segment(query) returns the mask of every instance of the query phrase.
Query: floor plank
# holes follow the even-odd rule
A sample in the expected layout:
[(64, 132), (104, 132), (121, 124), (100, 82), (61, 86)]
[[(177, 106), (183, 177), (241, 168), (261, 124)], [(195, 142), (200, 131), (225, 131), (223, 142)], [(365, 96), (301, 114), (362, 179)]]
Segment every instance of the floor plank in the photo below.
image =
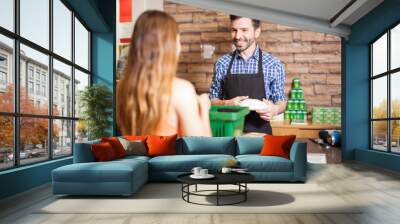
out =
[(94, 223), (123, 224), (137, 223), (144, 224), (184, 224), (220, 224), (224, 223), (235, 224), (243, 223), (250, 224), (268, 223), (272, 224), (279, 223), (304, 223), (308, 224), (319, 223), (332, 224), (336, 223), (363, 224), (376, 223), (383, 224), (400, 223), (400, 174), (369, 166), (359, 163), (348, 162), (340, 164), (309, 164), (308, 182), (320, 185), (347, 201), (352, 203), (356, 202), (363, 206), (361, 213), (353, 214), (37, 214), (33, 212), (42, 206), (57, 199), (52, 195), (50, 186), (46, 185), (5, 200), (0, 201), (0, 223), (31, 224), (54, 224), (75, 223), (90, 224)]

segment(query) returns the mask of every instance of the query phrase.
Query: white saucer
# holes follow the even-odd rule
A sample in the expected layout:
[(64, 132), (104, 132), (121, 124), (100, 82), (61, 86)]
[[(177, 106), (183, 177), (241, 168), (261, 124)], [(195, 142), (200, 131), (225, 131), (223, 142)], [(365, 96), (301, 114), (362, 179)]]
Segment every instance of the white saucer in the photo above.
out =
[(267, 103), (266, 105), (263, 101), (256, 99), (246, 99), (242, 101), (241, 100), (240, 106), (245, 107), (249, 107), (249, 110), (257, 110), (266, 109), (267, 107)]
[(197, 179), (210, 179), (215, 177), (215, 176), (211, 174), (203, 175), (196, 175), (192, 174), (191, 176), (190, 174), (190, 178)]

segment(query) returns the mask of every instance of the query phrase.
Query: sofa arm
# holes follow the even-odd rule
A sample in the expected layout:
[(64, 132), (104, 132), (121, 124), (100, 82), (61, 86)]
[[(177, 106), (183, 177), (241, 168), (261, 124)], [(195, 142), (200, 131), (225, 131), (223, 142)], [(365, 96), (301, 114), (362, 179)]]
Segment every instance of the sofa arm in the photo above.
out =
[(293, 163), (294, 168), (293, 173), (293, 177), (295, 181), (305, 181), (306, 179), (307, 165), (307, 144), (308, 143), (304, 142), (295, 141), (292, 146), (290, 152), (290, 159)]
[(73, 163), (78, 163), (95, 162), (96, 160), (91, 150), (91, 145), (100, 143), (100, 141), (98, 140), (93, 140), (95, 141), (91, 141), (80, 143), (76, 143), (74, 144)]

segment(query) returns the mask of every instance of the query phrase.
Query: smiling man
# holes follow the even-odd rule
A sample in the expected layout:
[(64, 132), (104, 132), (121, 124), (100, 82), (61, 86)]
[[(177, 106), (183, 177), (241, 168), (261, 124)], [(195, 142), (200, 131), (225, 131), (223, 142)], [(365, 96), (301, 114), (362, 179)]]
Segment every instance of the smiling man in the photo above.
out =
[(236, 50), (219, 58), (215, 64), (213, 81), (210, 90), (210, 96), (212, 105), (239, 105), (244, 100), (249, 98), (261, 100), (266, 104), (265, 108), (250, 112), (245, 119), (245, 132), (258, 132), (272, 134), (272, 129), (269, 122), (273, 116), (277, 115), (284, 112), (287, 103), (284, 92), (285, 74), (284, 67), (280, 60), (268, 53), (263, 51), (255, 40), (260, 36), (261, 30), (259, 20), (231, 15), (231, 37)]

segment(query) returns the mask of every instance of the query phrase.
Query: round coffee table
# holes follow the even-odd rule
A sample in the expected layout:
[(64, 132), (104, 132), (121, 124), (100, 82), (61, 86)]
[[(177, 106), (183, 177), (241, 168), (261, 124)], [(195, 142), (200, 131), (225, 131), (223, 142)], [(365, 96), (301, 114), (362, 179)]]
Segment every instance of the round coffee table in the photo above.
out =
[[(215, 177), (211, 179), (194, 179), (190, 177), (191, 173), (186, 174), (178, 175), (177, 180), (182, 183), (182, 199), (187, 202), (190, 203), (202, 205), (217, 205), (217, 206), (238, 204), (247, 200), (247, 193), (249, 190), (246, 184), (255, 180), (254, 176), (248, 173), (231, 173), (225, 174), (219, 173), (213, 174)], [(190, 196), (216, 197), (216, 204), (207, 204), (197, 203), (190, 200)], [(239, 200), (229, 203), (220, 203), (221, 197), (231, 197), (234, 196), (241, 196)], [(216, 190), (198, 190), (196, 185), (216, 185)], [(220, 189), (220, 185), (234, 185), (238, 186), (237, 190), (228, 190)], [(190, 191), (190, 186), (194, 186), (192, 185), (196, 186), (194, 191)], [(215, 192), (215, 194), (206, 194), (204, 193)]]

